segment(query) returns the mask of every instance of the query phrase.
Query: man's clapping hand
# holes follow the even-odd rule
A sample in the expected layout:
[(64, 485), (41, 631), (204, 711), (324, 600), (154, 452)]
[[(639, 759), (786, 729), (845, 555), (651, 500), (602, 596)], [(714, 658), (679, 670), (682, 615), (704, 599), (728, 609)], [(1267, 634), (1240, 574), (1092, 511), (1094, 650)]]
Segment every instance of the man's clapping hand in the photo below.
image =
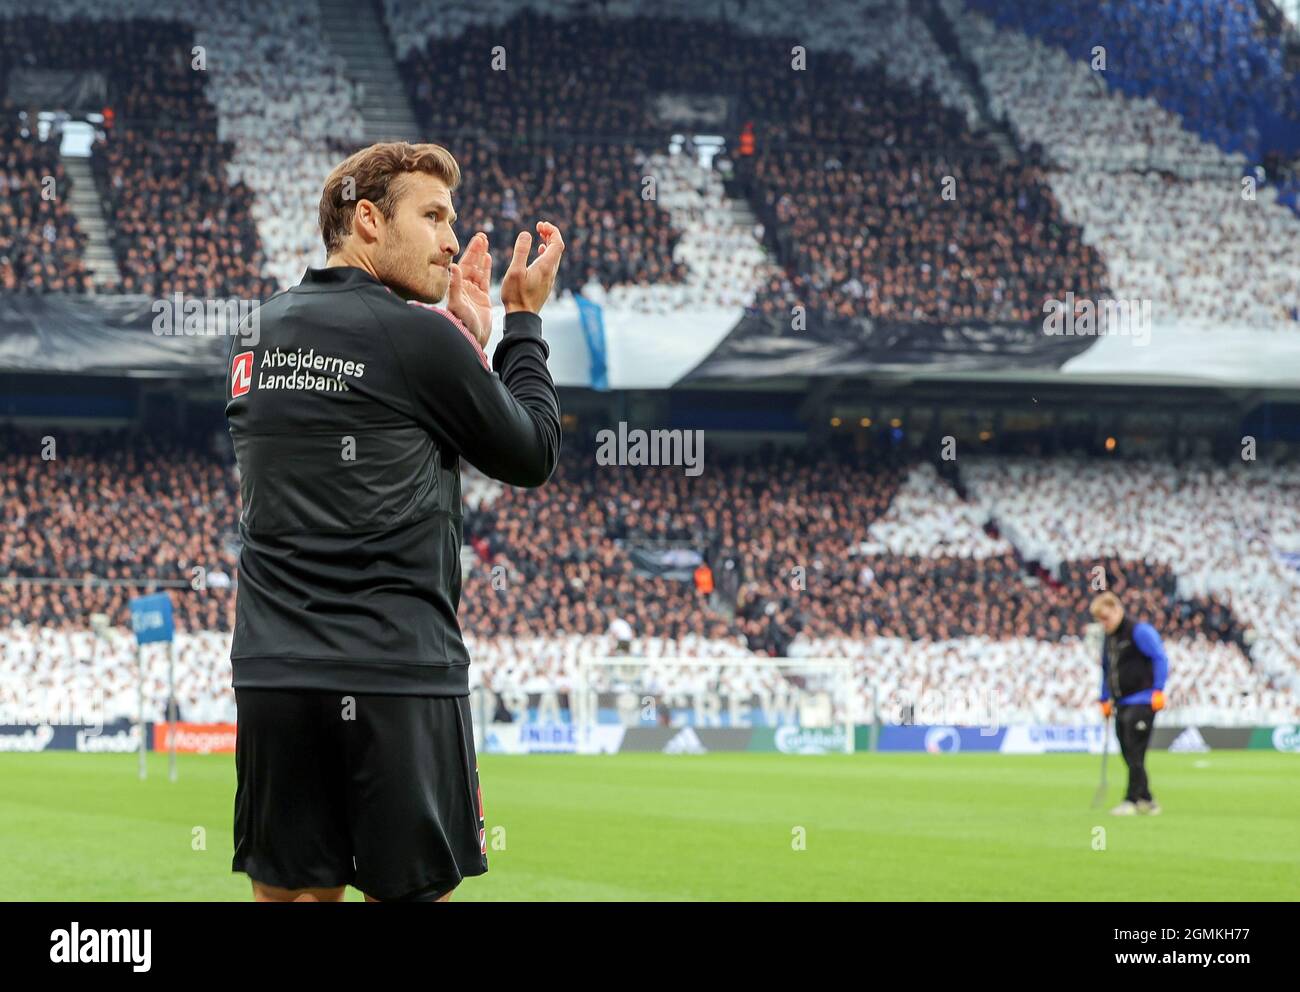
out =
[(492, 329), (491, 303), (489, 293), (492, 263), (487, 235), (479, 231), (474, 236), (459, 263), (452, 263), (447, 309), (463, 323), (475, 337), (481, 347), (486, 348)]
[(531, 265), (527, 262), (532, 243), (532, 235), (521, 231), (516, 240), (512, 259), (501, 285), (501, 299), (507, 313), (518, 311), (539, 313), (552, 291), (565, 245), (559, 230), (556, 226), (547, 222), (538, 222), (536, 228), (540, 239), (537, 256)]

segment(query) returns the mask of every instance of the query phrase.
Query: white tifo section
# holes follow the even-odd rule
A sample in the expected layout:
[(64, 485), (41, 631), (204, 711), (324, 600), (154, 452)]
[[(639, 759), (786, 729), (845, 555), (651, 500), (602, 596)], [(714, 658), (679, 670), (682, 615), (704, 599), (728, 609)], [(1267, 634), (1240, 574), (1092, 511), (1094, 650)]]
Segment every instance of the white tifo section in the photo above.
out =
[(869, 540), (860, 543), (856, 550), (862, 555), (950, 556), (976, 559), (1002, 555), (1014, 549), (1006, 538), (993, 538), (984, 532), (983, 525), (990, 518), (987, 509), (961, 500), (954, 488), (940, 478), (933, 464), (923, 463), (912, 468), (885, 513), (868, 526)]
[[(736, 3), (724, 5), (733, 25), (743, 33), (759, 36), (784, 36), (805, 47), (811, 60), (820, 50), (847, 53), (858, 66), (881, 64), (892, 80), (911, 89), (927, 81), (945, 105), (961, 111), (972, 124), (978, 119), (978, 109), (966, 83), (955, 73), (922, 20), (915, 15), (906, 0), (868, 0), (858, 3), (789, 3), (784, 0), (747, 0), (742, 10)], [(521, 10), (531, 10), (558, 18), (592, 16), (590, 0), (384, 0), (385, 12), (399, 59), (429, 38), (453, 39), (473, 25), (505, 23)], [(602, 17), (621, 18), (649, 16), (715, 23), (719, 17), (719, 6), (694, 0), (659, 0), (650, 9), (640, 0), (611, 0), (600, 5)]]
[[(16, 625), (0, 631), (0, 723), (90, 723), (137, 717), (139, 684), (135, 637), (127, 627), (109, 630), (107, 640), (100, 640), (90, 631), (63, 632), (52, 628)], [(176, 635), (176, 692), (182, 718), (191, 722), (229, 722), (235, 719), (230, 660), (230, 632), (203, 632)], [(151, 721), (164, 720), (167, 694), (167, 645), (146, 645), (145, 719)]]
[(1277, 561), (1273, 550), (1300, 550), (1300, 468), (1244, 464), (1231, 470), (1207, 463), (1175, 464), (1160, 461), (1100, 463), (1088, 460), (974, 459), (961, 462), (970, 497), (989, 513), (1022, 554), (1052, 570), (1063, 560), (1079, 561), (1114, 556), (1166, 562), (1178, 573), (1180, 595), (1215, 595), (1226, 601), (1255, 638), (1250, 650), (1257, 671), (1290, 681), (1300, 693), (1300, 574)]
[[(484, 686), (499, 692), (514, 690), (526, 692), (569, 691), (575, 687), (578, 661), (609, 656), (619, 647), (609, 635), (588, 637), (574, 635), (552, 638), (519, 638), (507, 637), (483, 639), (467, 635), (465, 640), (473, 661), (470, 668), (470, 689)], [(742, 659), (755, 657), (738, 638), (733, 641), (703, 639), (690, 636), (677, 640), (658, 638), (634, 638), (628, 643), (627, 652), (630, 656), (653, 659), (658, 658), (689, 657), (700, 659)]]
[(318, 224), (318, 209), (324, 180), (343, 157), (312, 142), (286, 138), (284, 147), (298, 150), (292, 155), (295, 165), (290, 171), (275, 173), (258, 150), (250, 149), (246, 143), (239, 143), (232, 164), (232, 177), (241, 179), (255, 191), (252, 210), (267, 257), (266, 272), (283, 289), (299, 283), (308, 267), (322, 267), (326, 258)]
[[(737, 323), (739, 312), (718, 308), (664, 316), (627, 310), (604, 312), (608, 385), (610, 389), (667, 388), (697, 365)], [(543, 335), (550, 348), (549, 369), (557, 386), (589, 387), (592, 381), (590, 355), (574, 298), (568, 295), (549, 301), (543, 309)], [(504, 311), (499, 307), (494, 310), (494, 332), (486, 353), (492, 358), (503, 331)]]
[(484, 506), (490, 506), (507, 489), (504, 484), (487, 476), (462, 459), (461, 464), (462, 492), (462, 501), (465, 507), (474, 510)]
[(1085, 241), (1096, 246), (1106, 260), (1112, 295), (1121, 299), (1152, 299), (1153, 319), (1194, 329), (1228, 325), (1300, 335), (1300, 325), (1290, 316), (1300, 304), (1300, 218), (1278, 200), (1274, 188), (1259, 189), (1254, 201), (1242, 199), (1240, 182), (1231, 178), (1170, 181), (1153, 174), (1089, 172), (1052, 174), (1051, 183), (1067, 218), (1083, 227)]
[[(637, 312), (662, 315), (722, 311), (734, 324), (764, 281), (783, 270), (770, 262), (762, 245), (763, 225), (743, 222), (736, 213), (737, 203), (726, 196), (720, 175), (701, 166), (693, 155), (679, 151), (675, 153), (637, 154), (641, 175), (655, 178), (657, 205), (668, 213), (673, 227), (683, 233), (674, 251), (674, 261), (685, 263), (690, 268), (685, 282), (677, 285), (615, 286), (605, 293), (597, 286), (583, 293), (604, 304), (607, 313)], [(752, 217), (746, 206), (744, 216)]]
[(1152, 321), (1147, 344), (1141, 345), (1131, 336), (1108, 335), (1098, 337), (1090, 348), (1061, 365), (1063, 375), (1104, 377), (1108, 383), (1126, 381), (1161, 384), (1187, 384), (1208, 383), (1239, 384), (1255, 387), (1273, 386), (1290, 388), (1300, 385), (1300, 334), (1239, 324), (1204, 324)]
[[(918, 724), (985, 726), (1024, 723), (1063, 725), (1095, 725), (1101, 685), (1099, 659), (1082, 637), (1047, 643), (1028, 638), (1002, 640), (974, 637), (948, 641), (914, 641), (890, 638), (856, 640), (845, 638), (798, 639), (789, 650), (792, 656), (846, 659), (853, 667), (858, 722), (869, 720), (875, 706), (882, 721), (897, 723), (904, 719), (903, 706), (915, 707), (911, 720)], [(1300, 715), (1300, 687), (1268, 687), (1265, 675), (1252, 671), (1237, 647), (1201, 639), (1164, 643), (1171, 667), (1167, 688), (1169, 704), (1161, 719), (1168, 724), (1196, 723), (1223, 726), (1294, 722)]]
[[(0, 630), (0, 724), (115, 721), (137, 717), (138, 674), (134, 636), (128, 628), (111, 628), (105, 640), (88, 631), (63, 632), (52, 628), (16, 624)], [(576, 659), (607, 656), (618, 647), (611, 637), (511, 638), (484, 640), (467, 635), (465, 639), (473, 662), (469, 670), (471, 690), (487, 685), (498, 691), (566, 692), (573, 688)], [(227, 631), (176, 634), (176, 693), (183, 720), (190, 722), (231, 722), (236, 718), (230, 659), (232, 634)], [(640, 657), (753, 658), (743, 644), (687, 637), (680, 640), (636, 638), (628, 649)], [(167, 645), (150, 645), (145, 648), (145, 721), (164, 720), (167, 695)]]
[[(606, 292), (596, 283), (584, 289), (584, 294), (603, 307), (607, 372), (610, 389), (663, 388), (672, 385), (707, 356), (743, 316), (759, 285), (780, 270), (769, 262), (761, 243), (763, 226), (741, 221), (716, 172), (701, 167), (692, 155), (683, 152), (643, 155), (639, 163), (643, 173), (656, 179), (656, 200), (682, 234), (673, 257), (689, 266), (686, 280), (678, 285), (618, 286)], [(552, 349), (548, 366), (557, 385), (588, 387), (591, 383), (590, 354), (573, 299), (566, 295), (550, 300), (543, 311), (543, 334)], [(504, 311), (494, 313), (493, 353), (503, 325)]]
[[(912, 706), (914, 723), (984, 726), (1019, 723), (1095, 725), (1100, 680), (1096, 654), (1081, 637), (1057, 642), (971, 638), (942, 642), (878, 639), (819, 638), (797, 640), (790, 650), (793, 658), (844, 659), (853, 722), (867, 722), (877, 713), (885, 722), (900, 722), (903, 707)], [(112, 721), (136, 716), (137, 688), (133, 636), (125, 629), (111, 631), (112, 644), (97, 641), (91, 632), (62, 633), (51, 629), (17, 626), (0, 632), (0, 724)], [(1300, 686), (1251, 669), (1236, 647), (1199, 640), (1165, 642), (1170, 661), (1169, 706), (1163, 718), (1168, 722), (1219, 726), (1284, 724), (1300, 721)], [(566, 694), (579, 686), (578, 659), (606, 658), (615, 645), (610, 637), (514, 638), (478, 639), (468, 635), (471, 690), (489, 688), (498, 694)], [(230, 633), (209, 632), (177, 635), (177, 693), (184, 719), (194, 722), (233, 722), (235, 713), (230, 664)], [(696, 676), (668, 665), (658, 678), (652, 668), (645, 675), (661, 691), (751, 692), (763, 689), (744, 666), (710, 666), (704, 659), (742, 661), (756, 657), (738, 643), (684, 638), (680, 641), (636, 639), (628, 646), (631, 656), (651, 659), (688, 657), (699, 660)], [(150, 646), (146, 660), (146, 721), (164, 719), (167, 661), (165, 646)]]
[[(209, 83), (206, 91), (219, 113), (218, 135), (236, 146), (226, 175), (230, 181), (244, 181), (255, 193), (252, 210), (267, 259), (267, 273), (284, 286), (297, 284), (307, 266), (324, 263), (317, 225), (317, 211), (324, 178), (341, 157), (329, 152), (325, 138), (359, 142), (363, 130), (356, 90), (332, 60), (321, 27), (318, 7), (313, 3), (274, 4), (240, 0), (174, 0), (166, 5), (165, 18), (194, 26), (196, 45), (204, 48)], [(151, 18), (163, 16), (157, 3), (150, 0), (2, 0), (0, 13), (38, 15), (57, 20)]]
[(1018, 30), (1000, 27), (987, 18), (966, 8), (962, 0), (941, 0), (954, 26), (964, 53), (974, 62), (985, 84), (993, 116), (1006, 119), (1022, 146), (1039, 141), (1050, 159), (1065, 169), (1124, 168), (1157, 161), (1164, 169), (1192, 177), (1198, 168), (1232, 163), (1245, 167), (1245, 158), (1239, 154), (1229, 155), (1183, 127), (1181, 117), (1162, 108), (1154, 99), (1130, 97), (1107, 86), (1105, 72), (1093, 71), (1087, 63)]
[[(1204, 141), (1183, 126), (1182, 119), (1147, 98), (1131, 98), (1109, 88), (1106, 74), (1020, 31), (1000, 29), (983, 16), (964, 10), (961, 0), (944, 0), (965, 51), (984, 77), (993, 113), (1005, 116), (1023, 146), (1037, 141), (1054, 167), (1046, 175), (1067, 219), (1081, 226), (1085, 242), (1097, 247), (1107, 264), (1111, 297), (1152, 302), (1152, 326), (1149, 345), (1127, 336), (1099, 337), (1093, 348), (1065, 365), (1065, 373), (1123, 375), (1163, 374), (1171, 379), (1294, 383), (1300, 381), (1300, 325), (1292, 315), (1300, 303), (1300, 219), (1268, 188), (1255, 190), (1255, 200), (1242, 197), (1245, 159)], [(1178, 175), (1177, 180), (1135, 170), (1153, 165)]]

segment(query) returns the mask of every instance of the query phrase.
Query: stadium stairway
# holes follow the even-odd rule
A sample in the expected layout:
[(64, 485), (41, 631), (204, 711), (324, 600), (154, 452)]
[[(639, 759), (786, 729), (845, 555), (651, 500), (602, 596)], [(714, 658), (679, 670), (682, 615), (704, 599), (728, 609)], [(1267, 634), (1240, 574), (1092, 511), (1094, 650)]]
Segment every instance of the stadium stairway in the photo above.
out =
[(1019, 160), (1019, 148), (1006, 121), (996, 119), (990, 108), (989, 96), (977, 67), (966, 54), (954, 24), (938, 0), (912, 0), (914, 13), (924, 24), (938, 47), (947, 57), (957, 78), (963, 82), (973, 98), (987, 130), (986, 135), (997, 150), (1002, 162), (1013, 162)]
[(69, 205), (80, 229), (88, 237), (83, 260), (90, 274), (95, 291), (112, 290), (120, 283), (120, 274), (109, 238), (101, 201), (88, 158), (82, 157), (64, 156), (61, 160), (71, 182)]
[(364, 125), (363, 138), (368, 143), (387, 140), (420, 141), (424, 139), (410, 106), (405, 85), (397, 71), (393, 49), (379, 12), (372, 0), (357, 3), (350, 0), (319, 0), (323, 34), (332, 51), (339, 56), (349, 78), (361, 87), (361, 109)]
[(753, 230), (760, 221), (747, 200), (733, 199), (729, 201), (731, 212), (731, 223), (735, 228)]

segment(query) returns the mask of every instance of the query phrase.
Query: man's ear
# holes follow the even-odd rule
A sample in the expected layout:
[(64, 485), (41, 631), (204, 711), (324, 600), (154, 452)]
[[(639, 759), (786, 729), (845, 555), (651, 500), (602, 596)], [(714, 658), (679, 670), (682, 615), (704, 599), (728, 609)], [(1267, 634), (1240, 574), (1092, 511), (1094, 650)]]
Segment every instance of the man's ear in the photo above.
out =
[(372, 243), (377, 240), (385, 220), (376, 203), (367, 199), (358, 200), (354, 211), (353, 226), (354, 232), (366, 243)]

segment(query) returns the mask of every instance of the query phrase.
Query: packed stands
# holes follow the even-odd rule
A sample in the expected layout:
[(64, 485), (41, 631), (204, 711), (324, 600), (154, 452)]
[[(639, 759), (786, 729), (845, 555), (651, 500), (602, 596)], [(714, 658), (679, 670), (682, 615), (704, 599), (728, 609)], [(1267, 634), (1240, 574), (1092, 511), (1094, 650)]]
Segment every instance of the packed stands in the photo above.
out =
[[(943, 682), (931, 666), (948, 666), (964, 693), (999, 693), (1012, 711), (1069, 722), (1095, 689), (1096, 667), (1080, 641), (1094, 591), (1109, 587), (1164, 634), (1178, 671), (1172, 705), (1208, 712), (1251, 704), (1285, 711), (1300, 690), (1300, 613), (1295, 608), (1297, 576), (1269, 555), (1271, 545), (1300, 535), (1295, 470), (1050, 459), (971, 458), (960, 467), (967, 500), (933, 466), (807, 451), (715, 457), (697, 479), (668, 470), (602, 467), (570, 448), (552, 482), (538, 491), (516, 491), (467, 474), (466, 542), (471, 559), (462, 588), (461, 623), (473, 646), (475, 678), (497, 691), (564, 690), (576, 658), (611, 654), (616, 621), (631, 625), (631, 652), (667, 657), (780, 655), (849, 658), (864, 706), (906, 677), (922, 688)], [(77, 678), (114, 700), (134, 684), (119, 668), (127, 648), (126, 599), (159, 584), (177, 604), (182, 706), (203, 714), (229, 706), (228, 651), (237, 563), (238, 496), (228, 456), (204, 440), (153, 442), (75, 434), (62, 438), (56, 459), (42, 459), (40, 438), (12, 433), (2, 464), (0, 619), (9, 683), (63, 690)], [(693, 548), (716, 574), (736, 573), (705, 596), (690, 581), (638, 571), (629, 552), (637, 548)], [(105, 613), (120, 634), (97, 639), (89, 628), (93, 613)], [(1123, 521), (1097, 510), (1108, 498), (1133, 508)]]

